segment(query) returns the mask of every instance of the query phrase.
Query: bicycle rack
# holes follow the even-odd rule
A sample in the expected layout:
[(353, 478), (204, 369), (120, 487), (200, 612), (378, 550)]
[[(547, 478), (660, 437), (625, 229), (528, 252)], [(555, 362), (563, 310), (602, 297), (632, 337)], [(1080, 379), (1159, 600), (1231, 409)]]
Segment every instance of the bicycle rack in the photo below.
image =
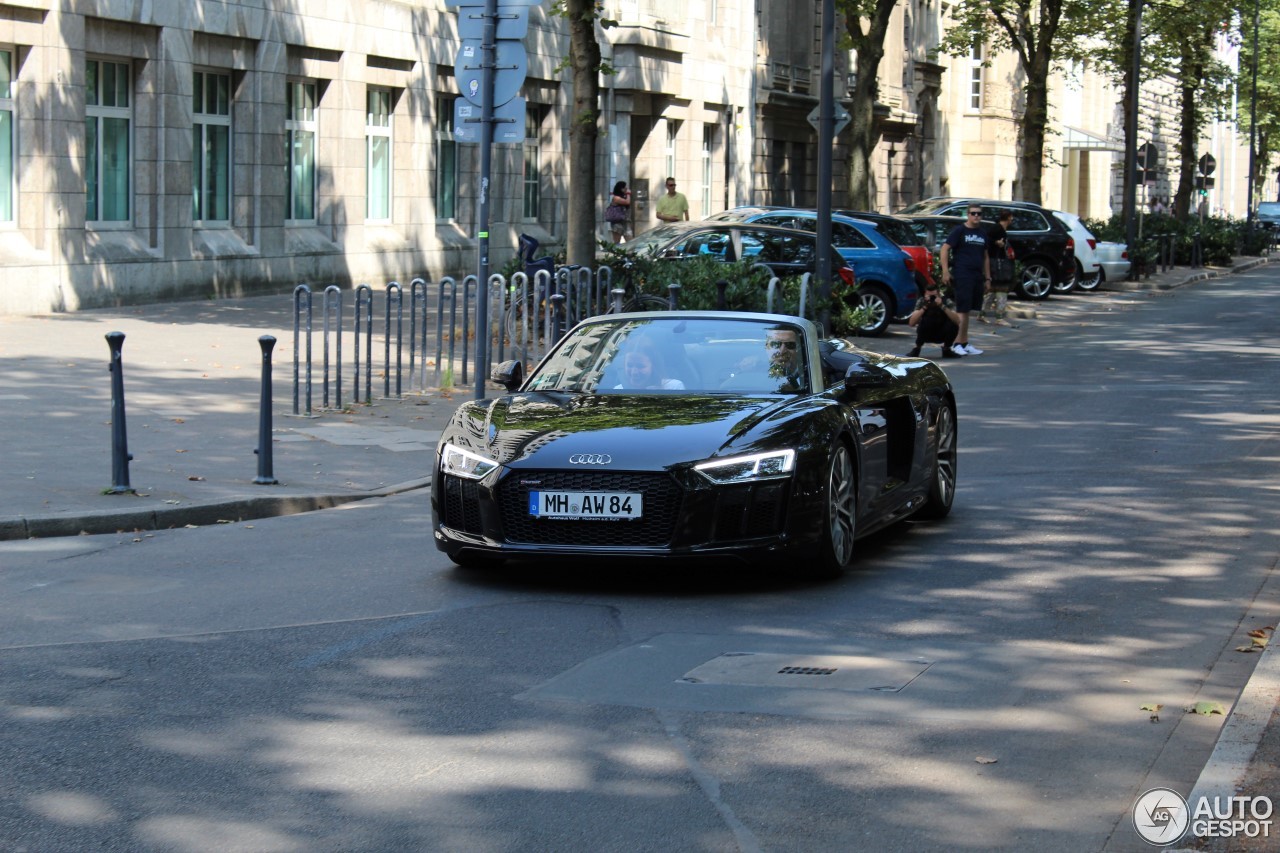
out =
[(331, 318), (336, 347), (335, 370), (335, 408), (342, 409), (342, 341), (343, 299), (341, 291), (336, 285), (330, 285), (325, 288), (323, 295), (323, 383), (322, 404), (324, 408), (329, 409), (329, 379)]
[[(410, 302), (411, 306), (409, 372), (411, 385), (414, 381), (416, 365), (421, 375), (417, 377), (417, 387), (420, 391), (425, 388), (425, 378), (427, 313), (428, 309), (427, 291), (428, 283), (419, 277), (411, 280), (410, 287)], [(418, 334), (421, 334), (421, 360), (417, 360), (418, 352)], [(421, 319), (419, 331), (419, 316)]]
[(360, 403), (360, 376), (361, 352), (360, 341), (362, 318), (364, 318), (365, 333), (365, 393), (364, 402), (367, 406), (372, 403), (371, 387), (372, 343), (373, 318), (372, 289), (368, 284), (361, 284), (356, 289), (354, 312), (354, 368), (355, 402)]
[(313, 300), (311, 288), (305, 284), (298, 284), (294, 290), (294, 371), (293, 394), (293, 414), (296, 416), (301, 414), (299, 406), (300, 376), (300, 321), (302, 309), (305, 302), (306, 320), (306, 415), (311, 417), (312, 401), (312, 338)]
[(457, 299), (457, 283), (454, 278), (445, 276), (440, 280), (439, 303), (437, 308), (436, 351), (436, 363), (433, 382), (436, 387), (440, 386), (442, 375), (443, 347), (445, 337), (443, 328), (445, 304), (448, 303), (450, 323), (448, 356), (451, 370), (454, 361), (456, 337)]

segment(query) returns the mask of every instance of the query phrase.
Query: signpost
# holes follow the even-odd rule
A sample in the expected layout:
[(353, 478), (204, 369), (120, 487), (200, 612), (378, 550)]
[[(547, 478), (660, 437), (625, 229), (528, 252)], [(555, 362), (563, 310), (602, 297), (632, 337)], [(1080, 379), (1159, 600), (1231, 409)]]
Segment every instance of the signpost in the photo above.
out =
[(528, 7), (542, 4), (540, 0), (484, 0), (482, 7), (474, 0), (445, 0), (446, 7), (458, 9), (459, 33), (463, 40), (455, 62), (455, 76), (462, 96), (454, 104), (454, 135), (458, 142), (480, 144), (480, 182), (477, 217), (478, 266), (477, 299), (477, 367), (475, 373), (475, 395), (478, 400), (485, 395), (485, 367), (488, 363), (489, 253), (489, 218), (492, 144), (496, 141), (502, 143), (518, 143), (524, 141), (525, 99), (518, 96), (527, 74), (528, 62), (522, 39), (528, 32)]
[[(1198, 160), (1198, 169), (1199, 173), (1195, 178), (1195, 188), (1201, 191), (1201, 195), (1207, 198), (1207, 190), (1214, 188), (1215, 179), (1211, 177), (1216, 168), (1216, 159), (1210, 154), (1206, 153)], [(1203, 202), (1198, 206), (1201, 222), (1203, 222), (1208, 204)]]

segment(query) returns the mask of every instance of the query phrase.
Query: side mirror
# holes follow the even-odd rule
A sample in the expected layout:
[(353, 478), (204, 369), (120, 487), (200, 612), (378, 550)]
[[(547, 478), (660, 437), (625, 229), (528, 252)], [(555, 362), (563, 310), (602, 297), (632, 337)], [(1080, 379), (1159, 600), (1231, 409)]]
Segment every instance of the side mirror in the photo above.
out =
[(524, 376), (522, 365), (519, 360), (509, 360), (501, 363), (494, 367), (490, 375), (491, 381), (502, 386), (509, 392), (514, 392), (523, 384)]
[(845, 389), (851, 392), (856, 392), (861, 389), (877, 389), (890, 387), (891, 381), (890, 375), (882, 368), (870, 365), (863, 361), (854, 361), (847, 369), (844, 382)]

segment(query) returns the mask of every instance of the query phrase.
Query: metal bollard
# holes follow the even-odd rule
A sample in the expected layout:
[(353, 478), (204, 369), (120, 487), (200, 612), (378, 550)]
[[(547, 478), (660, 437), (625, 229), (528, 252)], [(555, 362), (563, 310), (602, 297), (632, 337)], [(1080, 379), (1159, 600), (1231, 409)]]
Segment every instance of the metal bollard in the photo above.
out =
[(260, 485), (278, 484), (273, 475), (271, 354), (277, 340), (273, 336), (264, 335), (258, 338), (262, 354), (262, 366), (258, 447), (254, 451), (258, 457), (257, 476), (253, 482)]
[(462, 330), (461, 385), (465, 387), (469, 384), (468, 371), (469, 348), (470, 310), (473, 291), (478, 295), (479, 291), (478, 275), (472, 274), (464, 277), (462, 284), (463, 293), (462, 297), (463, 301)]
[(565, 335), (566, 303), (566, 296), (562, 293), (556, 293), (551, 296), (549, 304), (552, 334), (551, 338), (547, 341), (547, 351)]
[(679, 296), (682, 286), (678, 283), (670, 283), (668, 286), (669, 295), (668, 300), (668, 306), (669, 310), (678, 310), (679, 306)]
[(723, 279), (719, 279), (715, 284), (717, 290), (716, 305), (716, 309), (721, 311), (726, 310), (727, 304), (727, 298), (726, 293), (729, 282)]
[(125, 338), (125, 333), (114, 331), (105, 336), (110, 349), (110, 359), (109, 370), (112, 375), (112, 398), (111, 411), (112, 433), (112, 474), (113, 484), (106, 494), (133, 494), (137, 491), (130, 486), (128, 464), (133, 458), (128, 452), (122, 366), (122, 349)]

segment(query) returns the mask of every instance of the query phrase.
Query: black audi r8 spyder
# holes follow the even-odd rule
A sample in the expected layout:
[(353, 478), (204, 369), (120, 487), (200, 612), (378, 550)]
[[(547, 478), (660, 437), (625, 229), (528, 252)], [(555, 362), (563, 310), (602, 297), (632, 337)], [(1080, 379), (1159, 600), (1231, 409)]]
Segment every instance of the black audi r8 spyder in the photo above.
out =
[(433, 531), (437, 546), (459, 565), (478, 567), (517, 557), (726, 555), (747, 558), (784, 555), (790, 571), (823, 577), (837, 574), (853, 561), (856, 539), (908, 517), (939, 519), (950, 513), (957, 481), (957, 423), (954, 391), (942, 370), (930, 361), (870, 353), (843, 339), (822, 339), (814, 323), (795, 316), (722, 312), (674, 311), (598, 316), (574, 327), (526, 378), (518, 361), (499, 364), (491, 377), (509, 393), (461, 405), (439, 442), (432, 488)]

